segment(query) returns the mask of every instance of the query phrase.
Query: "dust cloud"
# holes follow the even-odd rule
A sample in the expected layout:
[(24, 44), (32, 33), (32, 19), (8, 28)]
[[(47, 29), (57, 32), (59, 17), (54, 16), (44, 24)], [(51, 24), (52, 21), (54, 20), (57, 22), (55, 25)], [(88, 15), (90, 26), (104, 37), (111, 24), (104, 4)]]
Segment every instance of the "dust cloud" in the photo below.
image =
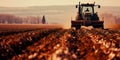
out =
[(104, 22), (104, 28), (113, 29), (120, 29), (120, 15), (117, 15), (106, 13), (100, 15), (100, 20), (103, 20)]

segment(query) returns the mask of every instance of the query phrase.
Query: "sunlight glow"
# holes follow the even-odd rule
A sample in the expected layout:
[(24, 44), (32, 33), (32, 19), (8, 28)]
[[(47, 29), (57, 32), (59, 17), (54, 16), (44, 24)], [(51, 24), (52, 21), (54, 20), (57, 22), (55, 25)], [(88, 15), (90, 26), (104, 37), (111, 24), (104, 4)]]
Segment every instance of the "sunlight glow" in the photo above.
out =
[(53, 5), (73, 5), (78, 3), (79, 1), (84, 2), (88, 2), (93, 3), (94, 1), (97, 3), (95, 4), (100, 4), (104, 6), (120, 6), (120, 0), (2, 0), (0, 2), (0, 6), (11, 7), (20, 7), (33, 6), (40, 6)]

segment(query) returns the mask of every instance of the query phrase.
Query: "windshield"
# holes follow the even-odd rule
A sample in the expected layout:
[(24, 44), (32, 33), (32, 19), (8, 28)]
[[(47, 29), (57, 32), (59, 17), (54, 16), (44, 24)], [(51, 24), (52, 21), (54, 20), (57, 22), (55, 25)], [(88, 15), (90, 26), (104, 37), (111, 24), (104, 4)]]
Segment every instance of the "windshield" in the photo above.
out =
[(82, 9), (82, 13), (87, 12), (89, 12), (93, 14), (93, 11), (91, 6), (83, 6)]

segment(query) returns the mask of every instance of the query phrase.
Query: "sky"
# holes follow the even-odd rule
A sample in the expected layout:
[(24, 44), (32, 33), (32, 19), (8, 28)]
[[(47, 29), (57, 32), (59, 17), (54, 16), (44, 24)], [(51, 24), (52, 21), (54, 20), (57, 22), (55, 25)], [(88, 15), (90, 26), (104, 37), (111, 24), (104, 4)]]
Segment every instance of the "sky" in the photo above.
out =
[(78, 3), (80, 1), (81, 1), (81, 3), (85, 2), (83, 3), (88, 2), (94, 3), (93, 2), (95, 1), (97, 5), (98, 4), (99, 4), (103, 6), (120, 6), (120, 0), (4, 0), (0, 0), (0, 6), (5, 7), (21, 7), (34, 6), (43, 6), (56, 5), (74, 5)]

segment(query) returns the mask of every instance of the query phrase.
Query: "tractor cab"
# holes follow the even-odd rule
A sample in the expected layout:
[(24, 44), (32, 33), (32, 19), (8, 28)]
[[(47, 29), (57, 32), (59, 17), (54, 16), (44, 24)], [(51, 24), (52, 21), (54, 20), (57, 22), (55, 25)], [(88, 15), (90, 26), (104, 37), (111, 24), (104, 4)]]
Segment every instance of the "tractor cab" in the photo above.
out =
[(90, 4), (89, 3), (85, 4), (80, 4), (80, 1), (78, 6), (77, 4), (76, 7), (77, 9), (78, 7), (78, 13), (79, 11), (77, 20), (99, 20), (99, 18), (97, 14), (97, 13), (94, 12), (94, 7), (97, 6), (98, 6), (99, 9), (100, 7), (100, 5)]
[(91, 16), (93, 16), (94, 12), (94, 8), (91, 6), (82, 6), (82, 13), (83, 19), (87, 20), (91, 20)]

